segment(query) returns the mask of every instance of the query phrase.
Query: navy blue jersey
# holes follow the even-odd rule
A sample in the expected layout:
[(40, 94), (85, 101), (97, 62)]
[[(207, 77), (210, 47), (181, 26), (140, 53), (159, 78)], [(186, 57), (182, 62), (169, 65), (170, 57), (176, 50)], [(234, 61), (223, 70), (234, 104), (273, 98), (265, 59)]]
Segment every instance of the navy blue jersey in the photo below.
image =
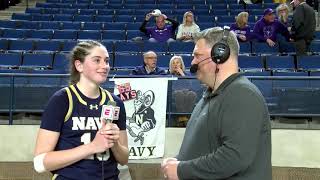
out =
[[(89, 98), (82, 94), (74, 84), (69, 87), (59, 90), (51, 97), (42, 117), (41, 128), (52, 131), (59, 132), (60, 136), (55, 148), (55, 151), (71, 149), (81, 145), (90, 143), (94, 138), (97, 131), (101, 128), (102, 124), (100, 121), (101, 110), (103, 105), (107, 104), (109, 100), (114, 100), (120, 108), (119, 120), (112, 122), (117, 124), (120, 130), (126, 130), (126, 115), (123, 102), (116, 96), (101, 88), (100, 89), (100, 95), (98, 98), (94, 99)], [(111, 151), (107, 150), (107, 152), (102, 154), (95, 154), (64, 168), (59, 169), (52, 172), (57, 180), (61, 179), (94, 180), (102, 180), (102, 163), (103, 161), (104, 179), (118, 179), (119, 170), (117, 168), (117, 163)]]

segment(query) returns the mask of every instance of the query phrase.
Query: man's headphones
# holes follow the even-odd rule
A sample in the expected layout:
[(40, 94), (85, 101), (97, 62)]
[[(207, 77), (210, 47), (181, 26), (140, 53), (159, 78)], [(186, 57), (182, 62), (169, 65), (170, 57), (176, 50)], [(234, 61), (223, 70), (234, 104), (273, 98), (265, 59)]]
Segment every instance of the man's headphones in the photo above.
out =
[(223, 31), (223, 35), (222, 39), (213, 46), (211, 50), (211, 57), (214, 63), (215, 62), (217, 64), (222, 64), (225, 62), (226, 62), (230, 55), (230, 48), (227, 42), (228, 36), (229, 36), (230, 28), (229, 26), (224, 26)]

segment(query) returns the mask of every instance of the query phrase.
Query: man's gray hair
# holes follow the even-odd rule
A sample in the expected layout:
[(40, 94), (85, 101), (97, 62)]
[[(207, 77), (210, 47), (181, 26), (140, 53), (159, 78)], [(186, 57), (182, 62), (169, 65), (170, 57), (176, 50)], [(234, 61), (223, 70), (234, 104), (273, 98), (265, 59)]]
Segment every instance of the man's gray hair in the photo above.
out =
[[(202, 31), (198, 33), (197, 32), (193, 38), (196, 43), (199, 39), (205, 39), (207, 45), (211, 48), (218, 42), (223, 39), (223, 28), (219, 27), (212, 27), (214, 28), (209, 28)], [(239, 54), (239, 44), (236, 36), (234, 32), (232, 31), (230, 31), (227, 40), (227, 44), (229, 45), (230, 49), (230, 54), (236, 56), (240, 55)]]

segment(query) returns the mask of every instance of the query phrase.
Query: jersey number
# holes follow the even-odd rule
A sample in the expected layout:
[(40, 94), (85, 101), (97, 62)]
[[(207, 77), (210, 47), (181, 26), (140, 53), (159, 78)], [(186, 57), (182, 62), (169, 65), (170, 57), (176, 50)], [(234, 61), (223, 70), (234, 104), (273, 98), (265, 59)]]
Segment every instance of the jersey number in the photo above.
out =
[[(101, 161), (104, 160), (102, 161), (106, 161), (108, 160), (110, 156), (109, 149), (107, 149), (106, 152), (102, 153), (99, 153), (88, 156), (86, 159), (89, 159), (94, 160), (94, 156), (96, 156), (97, 159)], [(85, 144), (89, 144), (91, 141), (91, 133), (84, 133), (81, 137), (81, 142)]]

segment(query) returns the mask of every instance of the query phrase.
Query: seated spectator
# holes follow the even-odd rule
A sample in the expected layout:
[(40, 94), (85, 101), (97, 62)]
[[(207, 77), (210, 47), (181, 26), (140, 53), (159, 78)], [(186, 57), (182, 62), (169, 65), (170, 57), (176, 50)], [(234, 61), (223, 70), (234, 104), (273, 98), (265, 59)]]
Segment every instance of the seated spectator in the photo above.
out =
[(192, 12), (190, 11), (188, 11), (184, 14), (183, 19), (183, 24), (181, 24), (179, 25), (176, 39), (179, 40), (187, 42), (189, 41), (193, 41), (193, 35), (198, 32), (200, 31), (200, 30), (199, 26), (195, 23), (194, 18), (194, 16)]
[(157, 67), (157, 57), (156, 53), (152, 51), (148, 51), (143, 54), (144, 62), (143, 66), (136, 67), (132, 72), (132, 75), (165, 75), (167, 74), (165, 70), (161, 68)]
[(277, 40), (277, 34), (282, 34), (286, 39), (286, 41), (291, 41), (289, 32), (287, 28), (281, 23), (277, 20), (275, 18), (274, 11), (270, 8), (266, 9), (265, 10), (263, 16), (260, 20), (257, 21), (255, 25), (253, 30), (255, 38), (262, 42), (267, 42), (267, 44), (271, 47), (275, 46), (275, 44)]
[(183, 63), (183, 58), (180, 56), (174, 56), (170, 59), (169, 66), (169, 73), (172, 75), (180, 76), (184, 76), (186, 75), (184, 61)]
[(236, 33), (238, 41), (240, 42), (244, 42), (249, 41), (250, 31), (250, 26), (248, 24), (248, 19), (249, 15), (248, 12), (240, 12), (236, 18), (236, 23), (235, 23), (231, 25), (230, 30), (232, 30)]
[(286, 26), (288, 29), (290, 25), (289, 18), (289, 9), (288, 5), (284, 3), (285, 4), (280, 4), (276, 9), (277, 17), (279, 22), (280, 22), (285, 26)]
[[(148, 13), (145, 18), (145, 19), (140, 28), (140, 31), (146, 34), (146, 36), (150, 37), (149, 41), (154, 42), (169, 42), (174, 41), (174, 36), (176, 28), (179, 26), (179, 23), (176, 21), (167, 17), (165, 14), (159, 14), (161, 13), (158, 9), (159, 13), (155, 14), (156, 13)], [(156, 26), (152, 27), (145, 27), (152, 16), (155, 16), (156, 18)], [(167, 25), (166, 25), (166, 20), (172, 23), (173, 24)]]

